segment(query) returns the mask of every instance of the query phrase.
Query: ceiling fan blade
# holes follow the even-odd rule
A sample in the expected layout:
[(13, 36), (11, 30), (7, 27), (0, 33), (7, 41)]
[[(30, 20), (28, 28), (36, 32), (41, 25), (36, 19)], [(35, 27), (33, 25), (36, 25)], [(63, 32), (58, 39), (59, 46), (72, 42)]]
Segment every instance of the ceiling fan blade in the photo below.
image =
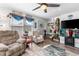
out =
[(42, 5), (42, 3), (38, 3), (36, 4)]
[(34, 9), (32, 11), (39, 9), (41, 6), (39, 6)]
[(61, 5), (59, 4), (48, 4), (48, 7), (59, 7)]

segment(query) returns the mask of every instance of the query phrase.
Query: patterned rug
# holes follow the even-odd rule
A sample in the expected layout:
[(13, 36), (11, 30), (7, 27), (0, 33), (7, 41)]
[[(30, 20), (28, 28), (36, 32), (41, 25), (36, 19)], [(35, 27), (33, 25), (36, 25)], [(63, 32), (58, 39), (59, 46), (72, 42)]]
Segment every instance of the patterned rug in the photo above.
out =
[(34, 43), (33, 43), (31, 47), (32, 48), (28, 48), (24, 51), (26, 52), (21, 56), (75, 56), (79, 55), (79, 54), (76, 54), (66, 49), (66, 50), (58, 46), (59, 47), (55, 46), (53, 45), (55, 44), (50, 44), (43, 46), (45, 47), (40, 47)]
[(65, 49), (58, 47), (57, 47), (53, 45), (48, 45), (44, 47), (43, 48), (43, 49), (38, 53), (43, 55), (46, 56), (67, 56), (67, 52), (66, 54)]

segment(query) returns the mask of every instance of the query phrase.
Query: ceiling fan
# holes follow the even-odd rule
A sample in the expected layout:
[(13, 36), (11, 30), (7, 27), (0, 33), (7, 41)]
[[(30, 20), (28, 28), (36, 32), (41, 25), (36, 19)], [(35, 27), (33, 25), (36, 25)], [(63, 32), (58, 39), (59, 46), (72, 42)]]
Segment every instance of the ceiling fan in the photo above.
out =
[(47, 7), (59, 7), (60, 5), (61, 4), (57, 4), (47, 3), (37, 3), (37, 4), (41, 5), (32, 10), (33, 11), (34, 11), (40, 8), (44, 10), (45, 13), (47, 13)]

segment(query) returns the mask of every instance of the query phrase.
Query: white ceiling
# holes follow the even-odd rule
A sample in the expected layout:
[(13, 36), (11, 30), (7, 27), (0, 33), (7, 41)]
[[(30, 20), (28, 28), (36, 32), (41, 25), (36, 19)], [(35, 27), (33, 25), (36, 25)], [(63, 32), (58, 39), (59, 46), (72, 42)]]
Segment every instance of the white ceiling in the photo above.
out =
[(40, 6), (38, 4), (34, 3), (17, 3), (13, 4), (0, 4), (0, 10), (2, 8), (9, 9), (13, 9), (17, 10), (22, 11), (28, 14), (33, 15), (44, 18), (48, 19), (52, 19), (50, 18), (55, 17), (63, 14), (72, 12), (77, 11), (79, 10), (79, 3), (60, 3), (60, 7), (48, 7), (48, 11), (49, 12), (45, 13), (40, 9), (36, 10), (37, 11), (32, 11), (35, 7)]

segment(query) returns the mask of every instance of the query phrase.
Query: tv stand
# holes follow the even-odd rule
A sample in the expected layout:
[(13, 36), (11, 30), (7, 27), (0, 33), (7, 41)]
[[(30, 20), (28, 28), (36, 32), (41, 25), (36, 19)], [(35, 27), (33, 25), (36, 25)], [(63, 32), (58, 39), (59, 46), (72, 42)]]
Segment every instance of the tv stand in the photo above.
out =
[[(74, 38), (74, 47), (79, 48), (79, 39), (78, 38)], [(60, 37), (60, 43), (65, 45), (65, 37), (61, 36)]]
[(74, 47), (74, 42), (75, 44), (74, 39), (74, 37), (70, 36), (66, 36), (68, 37), (65, 37), (65, 45), (68, 45)]

